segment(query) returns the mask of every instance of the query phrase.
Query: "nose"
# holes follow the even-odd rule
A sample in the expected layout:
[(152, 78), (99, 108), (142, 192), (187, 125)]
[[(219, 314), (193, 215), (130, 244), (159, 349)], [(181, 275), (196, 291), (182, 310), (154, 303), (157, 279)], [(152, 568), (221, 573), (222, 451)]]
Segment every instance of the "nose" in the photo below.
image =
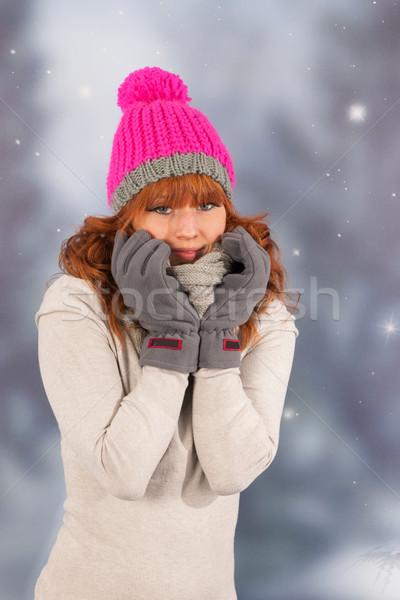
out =
[(193, 209), (190, 208), (189, 210), (185, 210), (179, 211), (176, 217), (175, 224), (175, 233), (176, 237), (181, 238), (186, 238), (188, 239), (196, 237), (199, 233), (197, 219)]

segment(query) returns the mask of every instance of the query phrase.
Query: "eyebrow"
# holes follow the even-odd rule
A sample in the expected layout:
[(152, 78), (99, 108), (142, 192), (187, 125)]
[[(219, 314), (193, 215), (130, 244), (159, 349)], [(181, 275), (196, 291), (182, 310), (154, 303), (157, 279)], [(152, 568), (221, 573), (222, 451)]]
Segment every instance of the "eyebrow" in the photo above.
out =
[(150, 201), (148, 202), (148, 206), (152, 207), (157, 206), (161, 203), (159, 202), (165, 202), (168, 198), (169, 197), (165, 194), (163, 194), (158, 196), (157, 196)]

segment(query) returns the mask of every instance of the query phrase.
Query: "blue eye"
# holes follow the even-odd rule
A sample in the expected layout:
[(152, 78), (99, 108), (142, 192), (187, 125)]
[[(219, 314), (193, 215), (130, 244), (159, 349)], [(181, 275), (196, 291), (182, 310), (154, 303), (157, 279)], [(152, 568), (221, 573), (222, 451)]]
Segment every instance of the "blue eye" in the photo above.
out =
[[(208, 211), (212, 209), (212, 207), (214, 207), (221, 206), (213, 202), (209, 202), (209, 203), (201, 205), (200, 206), (199, 208), (203, 209), (204, 207), (205, 211)], [(207, 208), (208, 207), (210, 208)]]
[(164, 206), (159, 206), (152, 209), (151, 210), (152, 212), (156, 212), (158, 214), (163, 215), (170, 214), (166, 212), (159, 212), (163, 210), (163, 209), (168, 210), (172, 210), (168, 207)]

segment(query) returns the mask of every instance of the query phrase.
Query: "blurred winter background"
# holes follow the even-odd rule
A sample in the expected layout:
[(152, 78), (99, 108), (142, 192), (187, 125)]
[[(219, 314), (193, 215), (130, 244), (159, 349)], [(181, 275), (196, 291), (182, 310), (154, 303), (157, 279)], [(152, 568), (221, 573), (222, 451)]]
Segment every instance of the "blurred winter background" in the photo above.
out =
[(400, 10), (397, 0), (160, 0), (54, 1), (2, 0), (0, 95), (2, 208), (1, 231), (1, 447), (1, 600), (28, 600), (61, 524), (65, 494), (58, 429), (42, 387), (37, 358), (37, 332), (34, 322), (48, 276), (56, 272), (60, 242), (71, 235), (87, 214), (110, 215), (106, 202), (105, 183), (112, 138), (121, 114), (116, 106), (117, 87), (131, 70), (154, 64), (179, 74), (188, 85), (192, 103), (210, 117), (234, 157), (237, 179), (235, 202), (243, 214), (267, 210), (290, 277), (290, 288), (303, 291), (297, 325), (300, 330), (282, 425), (280, 447), (275, 463), (243, 493), (236, 538), (236, 582), (239, 600), (400, 600), (399, 364), (400, 360), (400, 210), (399, 152), (400, 148)]

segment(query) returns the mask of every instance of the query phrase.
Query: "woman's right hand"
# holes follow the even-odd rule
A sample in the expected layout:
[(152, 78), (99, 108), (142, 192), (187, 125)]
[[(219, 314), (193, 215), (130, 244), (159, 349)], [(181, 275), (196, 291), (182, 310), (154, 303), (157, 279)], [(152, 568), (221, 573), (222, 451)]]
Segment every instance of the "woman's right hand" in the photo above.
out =
[(140, 359), (141, 366), (150, 365), (181, 372), (192, 372), (197, 370), (199, 343), (199, 331), (200, 317), (185, 293), (181, 291), (179, 281), (174, 277), (166, 274), (166, 264), (172, 249), (161, 239), (153, 239), (146, 230), (138, 230), (131, 236), (118, 232), (115, 237), (111, 265), (111, 273), (123, 297), (125, 305), (133, 309), (135, 318), (149, 333), (143, 343)]

